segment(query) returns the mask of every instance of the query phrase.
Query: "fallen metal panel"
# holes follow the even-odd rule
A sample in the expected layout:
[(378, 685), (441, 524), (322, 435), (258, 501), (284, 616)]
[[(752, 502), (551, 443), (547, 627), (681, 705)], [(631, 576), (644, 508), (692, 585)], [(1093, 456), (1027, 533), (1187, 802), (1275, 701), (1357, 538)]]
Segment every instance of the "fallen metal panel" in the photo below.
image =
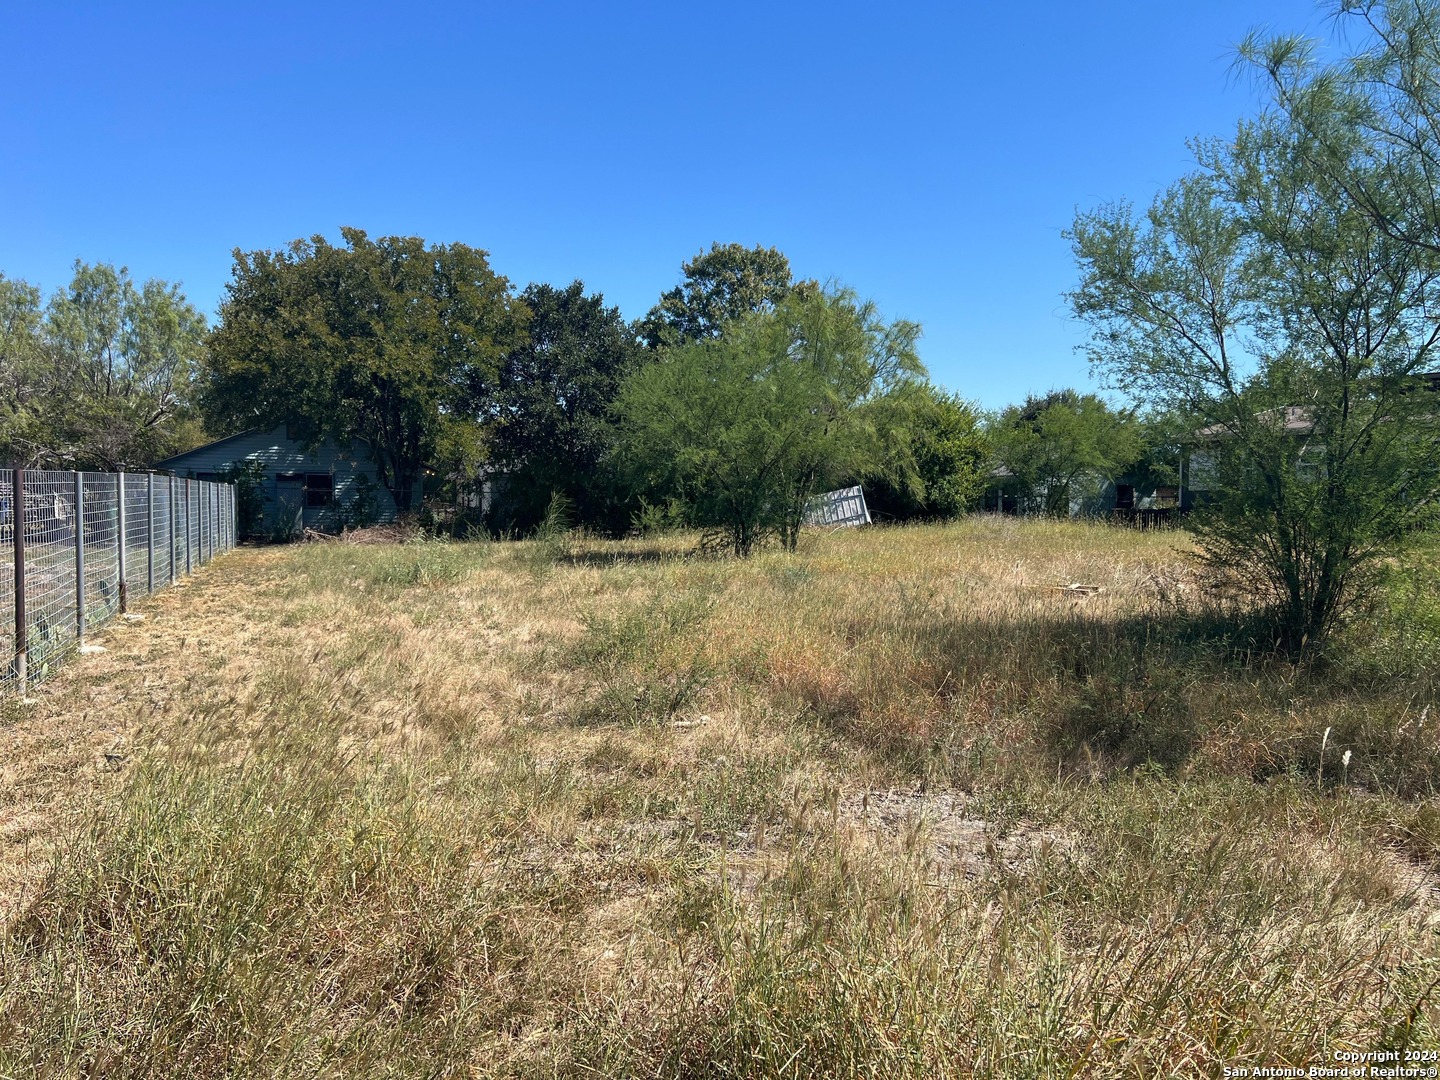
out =
[(816, 526), (855, 526), (871, 524), (871, 520), (862, 487), (856, 486), (825, 493), (811, 498), (807, 503), (803, 518), (804, 524)]

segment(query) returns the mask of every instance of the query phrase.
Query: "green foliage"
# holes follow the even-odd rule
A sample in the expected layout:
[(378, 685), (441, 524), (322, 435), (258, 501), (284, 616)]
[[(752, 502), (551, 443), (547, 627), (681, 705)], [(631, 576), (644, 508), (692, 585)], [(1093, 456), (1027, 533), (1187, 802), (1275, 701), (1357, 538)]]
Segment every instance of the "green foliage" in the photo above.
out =
[(441, 586), (464, 581), (475, 571), (476, 558), (473, 550), (440, 538), (431, 537), (411, 540), (393, 550), (388, 558), (371, 573), (369, 578), (371, 585), (392, 587)]
[(496, 524), (504, 531), (530, 531), (540, 522), (552, 493), (562, 493), (572, 506), (577, 523), (612, 533), (623, 532), (629, 515), (606, 460), (615, 438), (608, 412), (623, 378), (640, 363), (641, 350), (616, 307), (606, 307), (600, 294), (587, 295), (578, 280), (564, 289), (532, 283), (520, 297), (531, 312), (526, 339), (506, 352), (495, 386), (474, 403), (477, 412), (495, 417), (490, 443), (492, 463), (506, 473), (506, 489)]
[(329, 438), (343, 444), (356, 437), (369, 443), (379, 478), (403, 510), (411, 506), (428, 464), (474, 456), (474, 423), (459, 412), (475, 385), (493, 381), (504, 353), (523, 333), (525, 309), (510, 296), (508, 282), (490, 269), (485, 252), (460, 244), (427, 246), (417, 237), (387, 237), (372, 241), (361, 229), (345, 228), (345, 247), (335, 247), (319, 235), (281, 251), (237, 252), (220, 325), (211, 336), (202, 404), (212, 428), (229, 429), (288, 424), (313, 445)]
[(40, 290), (23, 281), (12, 280), (0, 275), (0, 459), (24, 463), (35, 459), (36, 431), (39, 415), (45, 406), (41, 295)]
[[(1327, 60), (1316, 43), (1297, 35), (1249, 35), (1239, 48), (1240, 60), (1255, 72), (1272, 93), (1275, 111), (1303, 137), (1304, 165), (1342, 190), (1347, 203), (1391, 240), (1440, 254), (1440, 206), (1434, 179), (1440, 157), (1440, 6), (1433, 0), (1331, 0), (1332, 16), (1356, 47), (1348, 57)], [(1367, 167), (1354, 169), (1358, 157)]]
[(795, 292), (772, 311), (757, 313), (727, 328), (723, 335), (674, 350), (661, 361), (637, 371), (624, 385), (616, 406), (622, 429), (621, 449), (641, 489), (681, 492), (697, 525), (720, 530), (733, 553), (747, 556), (768, 537), (777, 536), (793, 551), (806, 500), (847, 477), (879, 471), (886, 465), (894, 432), (903, 424), (914, 383), (923, 371), (914, 349), (919, 326), (903, 321), (885, 324), (872, 304), (859, 302), (851, 291)]
[[(123, 805), (113, 819), (80, 829), (33, 904), (9, 928), (3, 947), (8, 971), (22, 958), (74, 950), (63, 1001), (14, 985), (1, 1067), (8, 1074), (173, 1076), (296, 1075), (296, 1060), (327, 1060), (349, 1075), (433, 1075), (460, 1052), (445, 1035), (466, 1007), (452, 989), (486, 918), (485, 891), (466, 881), (460, 842), (429, 810), (424, 792), (407, 791), (396, 774), (344, 751), (306, 719), (292, 718), (285, 733), (250, 751), (219, 780), (202, 751), (148, 759), (125, 786)], [(327, 1022), (308, 1027), (306, 1003), (324, 995), (336, 1005)], [(32, 1030), (38, 1050), (27, 1061), (12, 1035)], [(433, 914), (420, 913), (422, 899), (444, 898)], [(392, 1063), (400, 1056), (414, 1062), (397, 1072)], [(366, 941), (363, 957), (349, 942)]]
[(687, 522), (687, 512), (684, 504), (679, 498), (670, 498), (657, 503), (652, 503), (642, 496), (637, 501), (638, 505), (631, 518), (631, 531), (640, 536), (656, 536), (683, 528)]
[(6, 459), (32, 465), (69, 468), (140, 469), (202, 440), (198, 422), (190, 408), (192, 380), (203, 351), (205, 321), (175, 286), (155, 279), (136, 286), (125, 267), (76, 262), (73, 281), (53, 296), (42, 312), (38, 288), (0, 277), (0, 452)]
[(1369, 183), (1377, 169), (1357, 131), (1341, 178), (1314, 163), (1325, 151), (1302, 127), (1267, 120), (1241, 126), (1233, 142), (1197, 145), (1201, 169), (1160, 195), (1142, 220), (1122, 203), (1079, 215), (1069, 235), (1081, 268), (1081, 285), (1070, 297), (1076, 313), (1092, 325), (1090, 358), (1120, 389), (1196, 420), (1191, 486), (1207, 489), (1208, 505), (1191, 520), (1211, 567), (1256, 591), (1272, 616), (1276, 643), (1292, 654), (1319, 643), (1372, 583), (1382, 555), (1411, 530), (1433, 517), (1440, 490), (1440, 433), (1434, 400), (1417, 377), (1435, 362), (1437, 333), (1432, 314), (1440, 285), (1440, 259), (1380, 228), (1350, 195), (1351, 183)]
[(560, 540), (574, 528), (574, 507), (566, 496), (558, 492), (552, 494), (544, 514), (535, 529), (534, 538), (541, 541), (551, 542)]
[(1104, 482), (1115, 478), (1143, 453), (1141, 429), (1131, 413), (1114, 410), (1100, 397), (1067, 389), (1027, 398), (1024, 404), (1006, 409), (994, 424), (991, 434), (997, 458), (1011, 473), (1028, 508), (1052, 515), (1068, 515), (1073, 500), (1094, 500)]
[(593, 675), (600, 691), (581, 708), (578, 718), (592, 722), (652, 723), (666, 721), (693, 703), (715, 677), (714, 665), (695, 641), (713, 611), (714, 599), (705, 593), (692, 593), (677, 597), (658, 595), (639, 607), (612, 614), (588, 615), (585, 635), (572, 653), (575, 664)]
[(739, 243), (713, 244), (709, 252), (701, 252), (683, 265), (684, 283), (666, 292), (639, 325), (639, 335), (651, 349), (671, 347), (719, 336), (724, 327), (756, 312), (772, 310), (796, 288), (786, 256), (775, 248), (746, 248)]
[(898, 429), (899, 453), (906, 459), (905, 466), (890, 474), (910, 479), (910, 483), (892, 481), (884, 476), (866, 479), (864, 486), (869, 507), (874, 516), (900, 519), (956, 517), (972, 508), (983, 492), (991, 458), (990, 443), (975, 405), (928, 383), (918, 386), (909, 400), (909, 422)]
[(378, 486), (367, 474), (358, 473), (352, 483), (352, 489), (344, 504), (338, 507), (336, 511), (337, 522), (342, 529), (364, 528), (374, 524), (379, 520), (379, 505), (377, 497)]
[(261, 461), (243, 460), (229, 465), (220, 471), (217, 478), (221, 482), (235, 486), (237, 536), (243, 540), (261, 535), (264, 513), (264, 501), (265, 467)]

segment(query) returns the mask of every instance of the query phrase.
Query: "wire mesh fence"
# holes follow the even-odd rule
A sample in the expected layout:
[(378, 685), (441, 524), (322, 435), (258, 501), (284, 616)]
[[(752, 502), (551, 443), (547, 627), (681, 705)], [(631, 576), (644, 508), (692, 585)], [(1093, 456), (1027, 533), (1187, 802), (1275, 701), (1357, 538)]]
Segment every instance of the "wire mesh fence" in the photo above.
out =
[(61, 657), (83, 645), (85, 634), (126, 610), (130, 598), (157, 591), (234, 545), (234, 486), (148, 474), (114, 474), (5, 469), (0, 470), (0, 691), (19, 690), (47, 676)]

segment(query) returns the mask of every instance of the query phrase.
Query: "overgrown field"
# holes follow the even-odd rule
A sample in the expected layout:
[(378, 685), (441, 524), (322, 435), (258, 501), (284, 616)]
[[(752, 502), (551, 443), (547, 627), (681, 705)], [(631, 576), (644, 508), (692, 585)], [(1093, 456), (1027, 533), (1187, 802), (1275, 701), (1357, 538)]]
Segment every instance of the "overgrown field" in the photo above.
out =
[(1264, 658), (1236, 613), (1194, 579), (1179, 535), (980, 518), (953, 526), (812, 534), (796, 556), (772, 553), (743, 562), (689, 556), (694, 540), (308, 546), (237, 551), (144, 608), (146, 620), (109, 631), (105, 656), (82, 658), (38, 691), (38, 704), (0, 703), (7, 787), (0, 829), (8, 910), (0, 957), (0, 1074), (140, 1076), (997, 1076), (1217, 1074), (1225, 1066), (1334, 1064), (1336, 1051), (1440, 1047), (1440, 584), (1432, 547), (1392, 566), (1386, 591), (1323, 662), (1300, 667)]

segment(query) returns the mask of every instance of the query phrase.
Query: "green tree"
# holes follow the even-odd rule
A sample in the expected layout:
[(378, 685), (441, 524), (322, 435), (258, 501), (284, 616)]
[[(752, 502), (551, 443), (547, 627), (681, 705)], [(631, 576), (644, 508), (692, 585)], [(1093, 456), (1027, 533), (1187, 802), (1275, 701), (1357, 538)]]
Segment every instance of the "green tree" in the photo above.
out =
[(607, 307), (601, 294), (588, 295), (578, 280), (562, 290), (545, 284), (531, 284), (520, 297), (531, 313), (526, 339), (506, 352), (493, 390), (487, 390), (477, 407), (493, 416), (492, 461), (507, 473), (504, 505), (510, 527), (527, 530), (537, 527), (556, 493), (565, 497), (578, 523), (615, 532), (628, 526), (629, 512), (610, 473), (608, 455), (614, 442), (614, 426), (609, 411), (624, 378), (639, 365), (643, 352), (617, 308)]
[(1095, 499), (1104, 483), (1114, 479), (1143, 454), (1141, 429), (1131, 413), (1113, 410), (1101, 397), (1066, 389), (1029, 397), (1022, 405), (1009, 407), (996, 419), (991, 436), (997, 460), (1010, 471), (1030, 509), (1057, 516), (1068, 514), (1073, 503)]
[[(1433, 0), (1338, 0), (1330, 5), (1334, 19), (1358, 45), (1348, 56), (1325, 61), (1315, 41), (1296, 35), (1251, 35), (1240, 45), (1240, 60), (1258, 74), (1271, 92), (1277, 112), (1304, 138), (1294, 144), (1307, 169), (1324, 179), (1389, 238), (1440, 254), (1440, 71), (1440, 4)], [(1354, 168), (1357, 158), (1367, 167)]]
[(978, 408), (963, 398), (925, 382), (907, 397), (907, 421), (894, 429), (901, 465), (878, 476), (863, 478), (868, 503), (873, 515), (898, 519), (951, 518), (969, 511), (982, 495), (993, 452)]
[(202, 436), (198, 419), (190, 406), (194, 375), (203, 351), (205, 320), (185, 299), (177, 286), (153, 279), (137, 287), (125, 268), (76, 262), (74, 279), (41, 309), (39, 288), (0, 277), (0, 453), (9, 461), (40, 467), (136, 469), (196, 444)]
[(702, 252), (682, 265), (683, 283), (662, 294), (660, 301), (639, 323), (639, 335), (651, 349), (666, 348), (718, 336), (724, 326), (737, 322), (750, 313), (774, 309), (796, 287), (787, 257), (777, 249), (714, 243), (708, 252)]
[(793, 551), (807, 499), (836, 482), (881, 470), (922, 367), (915, 352), (919, 326), (902, 321), (885, 324), (871, 303), (862, 303), (848, 290), (805, 290), (725, 328), (724, 334), (692, 343), (637, 371), (625, 382), (616, 406), (622, 433), (621, 451), (642, 490), (682, 491), (696, 524), (720, 530), (736, 555), (746, 556), (772, 535)]
[(190, 406), (194, 379), (203, 357), (207, 323), (175, 285), (152, 279), (137, 288), (125, 267), (77, 262), (73, 281), (49, 301), (45, 330), (51, 392), (64, 397), (55, 400), (43, 424), (52, 441), (45, 456), (52, 461), (69, 461), (73, 467), (97, 466), (105, 469), (142, 468), (199, 440), (199, 424)]
[(1142, 219), (1122, 204), (1079, 215), (1070, 233), (1082, 280), (1070, 299), (1077, 314), (1091, 325), (1090, 356), (1115, 384), (1153, 405), (1196, 418), (1195, 472), (1206, 478), (1213, 500), (1190, 521), (1212, 566), (1259, 589), (1274, 618), (1276, 638), (1291, 654), (1321, 641), (1369, 581), (1380, 556), (1409, 529), (1433, 516), (1440, 491), (1440, 442), (1434, 397), (1418, 390), (1418, 375), (1433, 362), (1439, 331), (1434, 320), (1440, 265), (1433, 253), (1384, 229), (1346, 192), (1349, 186), (1370, 184), (1375, 162), (1363, 137), (1352, 138), (1345, 184), (1314, 164), (1320, 152), (1302, 126), (1267, 120), (1242, 125), (1234, 141), (1197, 146), (1200, 170), (1163, 192)]
[(344, 228), (344, 246), (333, 246), (321, 235), (279, 251), (237, 252), (219, 326), (212, 335), (201, 403), (208, 421), (217, 431), (288, 424), (313, 446), (327, 438), (343, 443), (355, 437), (368, 443), (381, 481), (401, 508), (413, 506), (428, 466), (442, 471), (473, 467), (481, 449), (478, 420), (464, 413), (478, 386), (493, 385), (502, 356), (523, 334), (526, 309), (511, 296), (507, 280), (491, 271), (485, 252), (462, 244), (428, 246), (416, 236), (370, 239), (362, 229)]
[(0, 275), (0, 463), (28, 465), (34, 462), (36, 452), (42, 444), (36, 429), (37, 418), (45, 404), (43, 317), (40, 288)]

